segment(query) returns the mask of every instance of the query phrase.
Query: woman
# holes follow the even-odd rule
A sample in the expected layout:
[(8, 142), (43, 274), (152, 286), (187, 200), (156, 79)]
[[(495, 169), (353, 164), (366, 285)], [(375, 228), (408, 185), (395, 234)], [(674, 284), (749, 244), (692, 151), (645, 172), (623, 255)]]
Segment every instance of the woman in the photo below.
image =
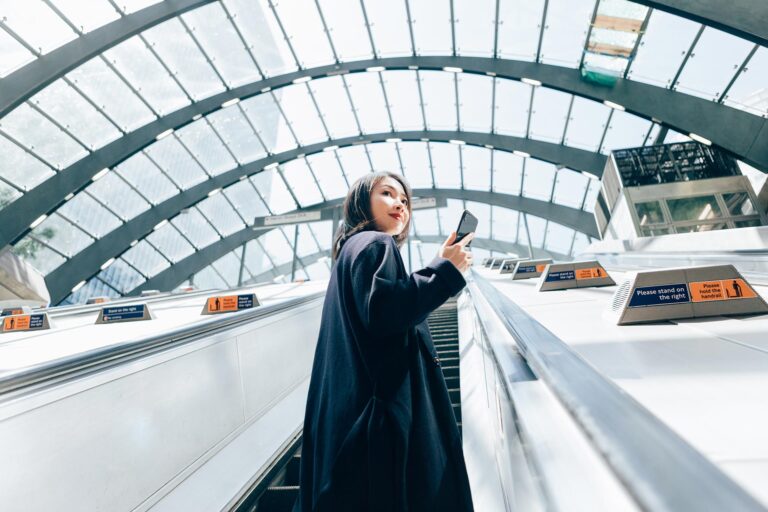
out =
[(437, 354), (428, 330), (427, 316), (466, 285), (462, 275), (471, 265), (471, 255), (464, 247), (472, 238), (471, 234), (453, 246), (454, 232), (442, 246), (439, 255), (425, 268), (408, 276), (398, 249), (407, 237), (411, 219), (410, 191), (403, 177), (392, 173), (371, 173), (358, 180), (350, 190), (344, 204), (344, 221), (334, 240), (333, 254), (335, 262), (327, 291), (310, 384), (304, 424), (299, 498), (294, 510), (302, 512), (425, 511), (472, 511), (472, 502), (462, 451), (461, 441)]

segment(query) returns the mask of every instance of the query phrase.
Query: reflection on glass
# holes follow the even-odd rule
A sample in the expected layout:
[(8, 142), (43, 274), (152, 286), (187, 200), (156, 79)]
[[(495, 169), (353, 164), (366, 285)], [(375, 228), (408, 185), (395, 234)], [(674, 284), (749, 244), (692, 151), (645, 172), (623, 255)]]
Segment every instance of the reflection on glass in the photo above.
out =
[(751, 200), (746, 192), (739, 192), (735, 193), (723, 194), (723, 198), (730, 214), (734, 216), (749, 215), (756, 215), (757, 212)]
[(635, 206), (636, 212), (641, 226), (644, 226), (648, 224), (655, 224), (664, 222), (663, 212), (660, 203), (657, 201), (650, 201), (652, 202), (636, 203)]
[(721, 217), (722, 213), (713, 195), (675, 199), (668, 199), (667, 202), (673, 221), (704, 220)]
[(719, 223), (701, 224), (689, 226), (677, 226), (676, 229), (677, 233), (701, 232), (708, 231), (727, 229), (727, 224), (723, 222)]
[(670, 234), (670, 228), (666, 227), (643, 227), (641, 230), (641, 236), (654, 236)]
[(751, 220), (733, 221), (736, 228), (750, 227), (754, 227), (761, 226), (762, 225), (760, 220), (758, 219), (751, 219)]

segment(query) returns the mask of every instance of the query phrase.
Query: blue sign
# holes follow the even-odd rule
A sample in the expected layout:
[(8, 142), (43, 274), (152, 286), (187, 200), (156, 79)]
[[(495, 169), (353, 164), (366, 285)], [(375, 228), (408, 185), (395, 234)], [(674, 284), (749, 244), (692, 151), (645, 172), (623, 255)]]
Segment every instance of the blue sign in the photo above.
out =
[(566, 271), (551, 272), (546, 276), (545, 282), (555, 282), (564, 281), (575, 280), (575, 271), (571, 270)]
[(102, 318), (104, 322), (118, 321), (140, 319), (144, 317), (145, 309), (145, 305), (134, 305), (110, 307), (103, 308), (103, 313)]
[(238, 295), (238, 299), (237, 308), (238, 310), (252, 308), (254, 307), (253, 294), (248, 294), (246, 295)]
[(531, 265), (533, 266), (519, 266), (516, 273), (533, 273), (537, 272), (536, 265)]
[(39, 314), (30, 316), (29, 329), (38, 329), (44, 327), (44, 314)]
[(690, 297), (687, 285), (683, 283), (678, 284), (660, 285), (636, 288), (630, 300), (628, 307), (643, 307), (685, 303), (690, 302)]

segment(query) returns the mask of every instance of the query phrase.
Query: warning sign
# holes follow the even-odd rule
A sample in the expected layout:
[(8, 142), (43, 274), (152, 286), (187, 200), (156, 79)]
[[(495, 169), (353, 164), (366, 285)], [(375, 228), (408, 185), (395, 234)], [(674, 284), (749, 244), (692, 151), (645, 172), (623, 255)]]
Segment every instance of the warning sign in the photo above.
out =
[(607, 273), (603, 269), (599, 267), (595, 267), (593, 268), (585, 268), (576, 270), (576, 279), (579, 280), (601, 278), (607, 277)]
[(751, 287), (742, 279), (729, 279), (727, 280), (692, 282), (689, 284), (692, 301), (697, 302), (718, 301), (734, 299), (755, 298), (757, 295)]
[(575, 272), (572, 270), (566, 270), (568, 271), (550, 272), (546, 277), (545, 282), (555, 282), (564, 281), (575, 280), (576, 278)]
[(36, 330), (45, 328), (44, 314), (38, 314), (34, 315), (22, 315), (5, 317), (3, 321), (3, 331), (6, 332), (19, 331)]
[(254, 307), (254, 294), (248, 294), (244, 295), (218, 296), (208, 298), (206, 305), (206, 313), (216, 313), (231, 312)]
[(142, 319), (145, 313), (145, 305), (134, 305), (114, 307), (107, 308), (103, 308), (103, 323), (131, 320)]
[(635, 289), (628, 305), (629, 308), (655, 306), (673, 304), (686, 303), (690, 302), (690, 297), (685, 283), (656, 286), (640, 287)]

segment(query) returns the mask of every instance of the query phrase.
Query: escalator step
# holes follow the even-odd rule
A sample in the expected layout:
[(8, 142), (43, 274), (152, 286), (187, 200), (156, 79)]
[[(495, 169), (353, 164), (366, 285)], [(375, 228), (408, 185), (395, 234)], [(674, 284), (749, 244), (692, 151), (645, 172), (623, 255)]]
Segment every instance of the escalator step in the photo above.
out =
[(454, 404), (459, 404), (459, 406), (461, 402), (460, 389), (456, 388), (452, 389), (448, 389), (450, 399), (453, 405)]
[(446, 379), (450, 377), (458, 377), (459, 375), (459, 367), (457, 366), (442, 366), (442, 368), (443, 374)]
[(461, 422), (462, 421), (461, 410), (461, 405), (459, 404), (453, 404), (453, 411), (456, 418), (457, 422)]
[(264, 494), (260, 498), (257, 510), (260, 512), (290, 512), (298, 496), (299, 490), (299, 486), (277, 486), (273, 487), (269, 487)]
[(299, 485), (299, 476), (301, 457), (300, 455), (294, 455), (290, 460), (286, 468), (285, 478), (284, 485), (289, 486)]

